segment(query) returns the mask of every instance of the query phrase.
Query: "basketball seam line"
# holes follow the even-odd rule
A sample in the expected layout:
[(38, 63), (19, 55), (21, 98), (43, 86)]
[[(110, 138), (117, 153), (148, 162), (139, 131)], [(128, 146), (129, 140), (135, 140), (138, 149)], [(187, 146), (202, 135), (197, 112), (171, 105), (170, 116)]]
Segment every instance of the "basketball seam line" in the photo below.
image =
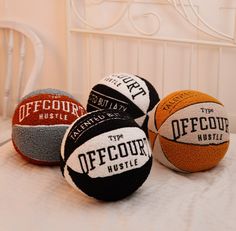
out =
[(170, 141), (177, 143), (188, 145), (199, 146), (215, 146), (223, 144), (229, 143), (229, 141), (227, 141), (217, 144), (199, 144), (189, 143), (183, 142), (179, 142), (175, 140), (170, 139), (160, 134), (158, 134), (158, 135), (167, 140)]
[[(159, 140), (161, 148), (161, 150), (168, 161), (170, 163), (173, 165), (174, 165), (174, 167), (178, 169), (180, 171), (186, 173), (191, 173), (191, 172), (183, 170), (173, 164), (169, 159), (162, 147), (160, 140)], [(161, 136), (162, 138), (162, 136), (158, 134), (158, 136)], [(158, 139), (160, 138), (158, 137), (157, 137)], [(164, 136), (163, 138), (165, 138)], [(175, 171), (177, 171), (176, 169)]]
[(53, 124), (47, 125), (43, 125), (45, 124), (39, 125), (32, 125), (34, 124), (30, 125), (26, 125), (16, 124), (11, 125), (14, 127), (60, 127), (65, 126), (63, 127), (67, 127), (71, 124), (57, 124), (51, 125)]
[[(154, 118), (156, 118), (158, 108), (160, 104), (158, 104), (156, 109), (155, 112)], [(155, 122), (154, 125), (155, 123), (155, 128), (158, 133), (158, 130), (156, 120)]]

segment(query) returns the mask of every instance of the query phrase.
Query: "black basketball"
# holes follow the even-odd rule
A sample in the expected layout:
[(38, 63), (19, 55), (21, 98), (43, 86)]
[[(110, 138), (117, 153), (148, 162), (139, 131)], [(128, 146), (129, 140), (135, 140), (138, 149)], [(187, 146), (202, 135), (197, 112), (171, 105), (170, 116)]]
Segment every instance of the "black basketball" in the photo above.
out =
[(146, 133), (147, 135), (148, 112), (152, 110), (159, 101), (160, 100), (157, 92), (150, 82), (143, 78), (136, 75), (124, 73), (118, 73), (116, 74), (112, 74), (100, 80), (92, 89), (89, 95), (87, 106), (87, 111), (89, 112), (100, 109), (112, 109), (122, 111), (129, 113)]
[(97, 110), (81, 117), (72, 124), (67, 131), (63, 139), (61, 150), (61, 169), (64, 177), (72, 186), (90, 196), (100, 200), (113, 201), (121, 199), (129, 195), (138, 189), (144, 182), (148, 176), (152, 165), (152, 155), (148, 140), (145, 133), (127, 113), (111, 110)]

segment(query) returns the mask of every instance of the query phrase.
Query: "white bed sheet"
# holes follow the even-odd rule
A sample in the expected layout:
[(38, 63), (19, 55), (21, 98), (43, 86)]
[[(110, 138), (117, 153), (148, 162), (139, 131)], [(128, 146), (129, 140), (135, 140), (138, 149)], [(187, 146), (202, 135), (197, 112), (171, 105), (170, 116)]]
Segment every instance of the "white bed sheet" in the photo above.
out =
[(219, 231), (236, 230), (236, 135), (232, 134), (230, 148), (223, 161), (215, 168), (209, 171), (185, 175), (174, 172), (154, 161), (150, 176), (140, 189), (129, 197), (117, 202), (101, 202), (86, 196), (73, 189), (63, 178), (58, 167), (42, 167), (30, 164), (21, 158), (15, 151), (10, 141), (0, 148), (0, 231), (18, 231), (69, 230), (158, 230), (186, 231), (184, 230), (199, 231), (210, 230)]

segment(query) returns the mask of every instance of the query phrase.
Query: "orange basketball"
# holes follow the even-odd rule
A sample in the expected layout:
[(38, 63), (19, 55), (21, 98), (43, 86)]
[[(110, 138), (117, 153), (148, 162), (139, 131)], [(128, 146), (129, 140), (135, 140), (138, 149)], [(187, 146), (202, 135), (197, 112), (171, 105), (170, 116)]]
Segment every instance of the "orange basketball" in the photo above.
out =
[(162, 99), (155, 109), (155, 113), (153, 117), (153, 128), (150, 128), (149, 132), (150, 142), (153, 149), (153, 156), (164, 165), (177, 171), (186, 172), (196, 172), (210, 169), (216, 166), (224, 156), (226, 154), (229, 144), (229, 121), (223, 104), (215, 98), (202, 92), (191, 90), (184, 90), (175, 92)]

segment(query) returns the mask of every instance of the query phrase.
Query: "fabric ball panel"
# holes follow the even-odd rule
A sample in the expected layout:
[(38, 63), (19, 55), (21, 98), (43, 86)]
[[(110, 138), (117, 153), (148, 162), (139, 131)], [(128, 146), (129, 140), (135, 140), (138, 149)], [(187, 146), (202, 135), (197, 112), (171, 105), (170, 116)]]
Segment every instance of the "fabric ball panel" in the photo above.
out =
[(12, 120), (12, 142), (17, 152), (23, 157), (32, 163), (46, 165), (56, 165), (60, 163), (60, 147), (62, 139), (66, 130), (71, 123), (86, 112), (83, 106), (69, 94), (63, 91), (55, 89), (42, 89), (40, 90), (34, 91), (24, 97), (15, 109)]
[(213, 168), (222, 160), (226, 153), (229, 145), (229, 121), (223, 104), (217, 99), (211, 96), (201, 92), (192, 90), (184, 90), (175, 92), (162, 99), (156, 109), (154, 120), (156, 131), (149, 130), (150, 141), (152, 145), (154, 157), (160, 162), (166, 166), (177, 171), (186, 172), (194, 172), (207, 170)]
[[(62, 172), (65, 178), (74, 188), (78, 189), (88, 195), (98, 199), (108, 201), (121, 199), (129, 195), (138, 189), (146, 179), (150, 171), (152, 163), (152, 156), (150, 147), (146, 135), (128, 114), (115, 111), (99, 110), (88, 114), (78, 119), (67, 131), (64, 137), (61, 149), (62, 161)], [(95, 117), (97, 119), (96, 123), (93, 123)]]

